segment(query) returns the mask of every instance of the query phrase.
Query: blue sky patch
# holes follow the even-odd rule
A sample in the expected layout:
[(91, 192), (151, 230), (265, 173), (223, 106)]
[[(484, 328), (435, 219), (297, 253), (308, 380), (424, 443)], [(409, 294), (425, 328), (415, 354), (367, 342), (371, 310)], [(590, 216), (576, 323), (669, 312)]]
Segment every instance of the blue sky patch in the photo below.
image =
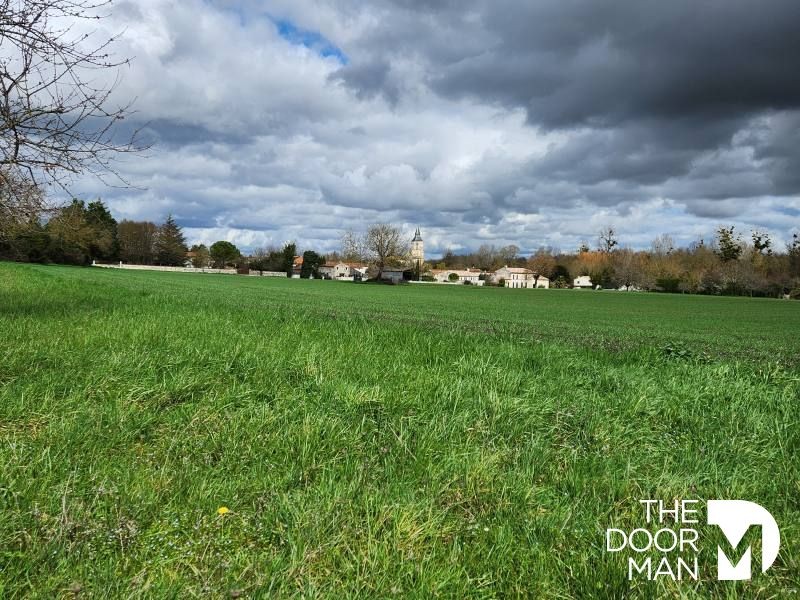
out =
[(273, 20), (280, 36), (293, 44), (300, 45), (315, 51), (322, 57), (333, 57), (343, 64), (348, 64), (348, 59), (341, 49), (336, 46), (318, 32), (306, 30), (300, 28), (290, 21), (286, 20)]

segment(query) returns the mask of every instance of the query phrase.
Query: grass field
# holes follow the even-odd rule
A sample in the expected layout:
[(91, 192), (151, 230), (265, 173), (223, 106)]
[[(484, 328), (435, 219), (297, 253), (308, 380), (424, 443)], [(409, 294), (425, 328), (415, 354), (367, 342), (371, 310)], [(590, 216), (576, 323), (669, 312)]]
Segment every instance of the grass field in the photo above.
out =
[[(800, 302), (560, 290), (509, 290), (446, 286), (394, 286), (2, 264), (0, 278), (0, 597), (442, 597), (642, 598), (663, 597), (800, 597)], [(603, 551), (606, 526), (640, 526), (639, 498), (747, 499), (767, 507), (781, 526), (782, 550), (772, 569), (748, 582), (716, 582), (714, 544), (704, 551), (700, 581), (628, 581), (625, 559)]]

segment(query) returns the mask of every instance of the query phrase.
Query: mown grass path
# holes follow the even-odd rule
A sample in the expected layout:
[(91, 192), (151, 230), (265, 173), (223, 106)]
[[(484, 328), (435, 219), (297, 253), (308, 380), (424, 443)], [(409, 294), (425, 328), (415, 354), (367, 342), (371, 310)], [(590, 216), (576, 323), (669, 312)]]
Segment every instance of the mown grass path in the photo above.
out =
[[(544, 290), (506, 290), (443, 286), (379, 286), (324, 282), (0, 264), (0, 597), (85, 597), (415, 597), (790, 597), (800, 592), (800, 303), (765, 300)], [(774, 514), (783, 535), (780, 557), (767, 574), (742, 583), (716, 583), (713, 556), (705, 556), (700, 582), (627, 582), (624, 559), (603, 552), (604, 528), (640, 526), (639, 498), (740, 498), (760, 503)]]

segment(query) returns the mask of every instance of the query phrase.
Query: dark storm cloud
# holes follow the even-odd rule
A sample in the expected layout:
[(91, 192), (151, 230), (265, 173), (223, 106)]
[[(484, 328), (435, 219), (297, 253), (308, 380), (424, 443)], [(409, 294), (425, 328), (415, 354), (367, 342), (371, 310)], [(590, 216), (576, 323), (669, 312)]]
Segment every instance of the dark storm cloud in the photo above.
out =
[[(380, 3), (392, 18), (386, 18), (362, 40), (370, 61), (410, 52), (420, 62), (425, 82), (438, 94), (451, 99), (467, 98), (525, 110), (529, 124), (547, 130), (592, 130), (547, 157), (532, 170), (537, 176), (563, 176), (586, 184), (613, 178), (651, 184), (686, 175), (698, 154), (730, 145), (735, 134), (753, 118), (769, 111), (790, 111), (800, 107), (800, 34), (800, 4), (794, 0), (779, 0), (757, 3), (741, 0), (701, 2), (679, 1), (489, 1), (440, 2), (401, 0)], [(794, 117), (785, 119), (779, 137), (774, 157), (770, 146), (758, 148), (758, 155), (773, 159), (773, 193), (797, 193), (797, 158), (800, 146), (792, 143), (799, 127)], [(377, 78), (363, 84), (342, 72), (343, 82), (375, 95)], [(460, 43), (442, 50), (441, 37), (455, 28), (460, 31)]]
[(149, 145), (158, 145), (170, 148), (179, 147), (198, 142), (212, 142), (236, 145), (246, 144), (250, 139), (248, 135), (228, 130), (220, 131), (214, 131), (203, 125), (194, 123), (185, 123), (178, 120), (156, 119), (138, 126), (145, 143)]
[[(769, 109), (786, 109), (800, 106), (800, 79), (796, 75), (800, 44), (800, 3), (793, 0), (777, 0), (758, 3), (743, 0), (691, 1), (615, 1), (609, 2), (548, 0), (535, 2), (502, 0), (464, 3), (398, 2), (400, 8), (412, 8), (428, 16), (421, 23), (437, 22), (445, 32), (455, 20), (465, 26), (461, 55), (440, 51), (435, 28), (419, 27), (416, 36), (429, 31), (434, 39), (418, 38), (417, 51), (426, 59), (432, 88), (447, 96), (470, 96), (526, 108), (530, 122), (547, 127), (608, 126), (636, 118), (725, 117)], [(489, 41), (478, 52), (470, 43), (470, 34)], [(392, 52), (391, 46), (378, 50)]]
[(391, 66), (387, 61), (377, 60), (372, 62), (362, 62), (348, 65), (337, 71), (330, 79), (334, 81), (340, 81), (355, 91), (360, 99), (374, 98), (379, 93), (384, 95), (391, 104), (395, 104), (398, 99), (400, 90), (396, 82), (392, 80), (390, 72)]

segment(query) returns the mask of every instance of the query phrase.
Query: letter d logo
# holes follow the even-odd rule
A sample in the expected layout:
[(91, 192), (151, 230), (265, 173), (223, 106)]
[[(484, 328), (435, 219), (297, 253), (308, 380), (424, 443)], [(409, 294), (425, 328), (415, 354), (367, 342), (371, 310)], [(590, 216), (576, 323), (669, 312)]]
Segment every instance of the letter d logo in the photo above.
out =
[[(707, 504), (708, 523), (719, 527), (731, 545), (735, 549), (751, 525), (760, 525), (762, 529), (762, 574), (772, 565), (778, 554), (780, 543), (780, 533), (776, 522), (768, 511), (756, 503), (740, 500), (709, 500)], [(717, 548), (719, 580), (746, 580), (751, 578), (751, 549), (749, 545), (737, 564), (733, 565), (721, 548)]]

